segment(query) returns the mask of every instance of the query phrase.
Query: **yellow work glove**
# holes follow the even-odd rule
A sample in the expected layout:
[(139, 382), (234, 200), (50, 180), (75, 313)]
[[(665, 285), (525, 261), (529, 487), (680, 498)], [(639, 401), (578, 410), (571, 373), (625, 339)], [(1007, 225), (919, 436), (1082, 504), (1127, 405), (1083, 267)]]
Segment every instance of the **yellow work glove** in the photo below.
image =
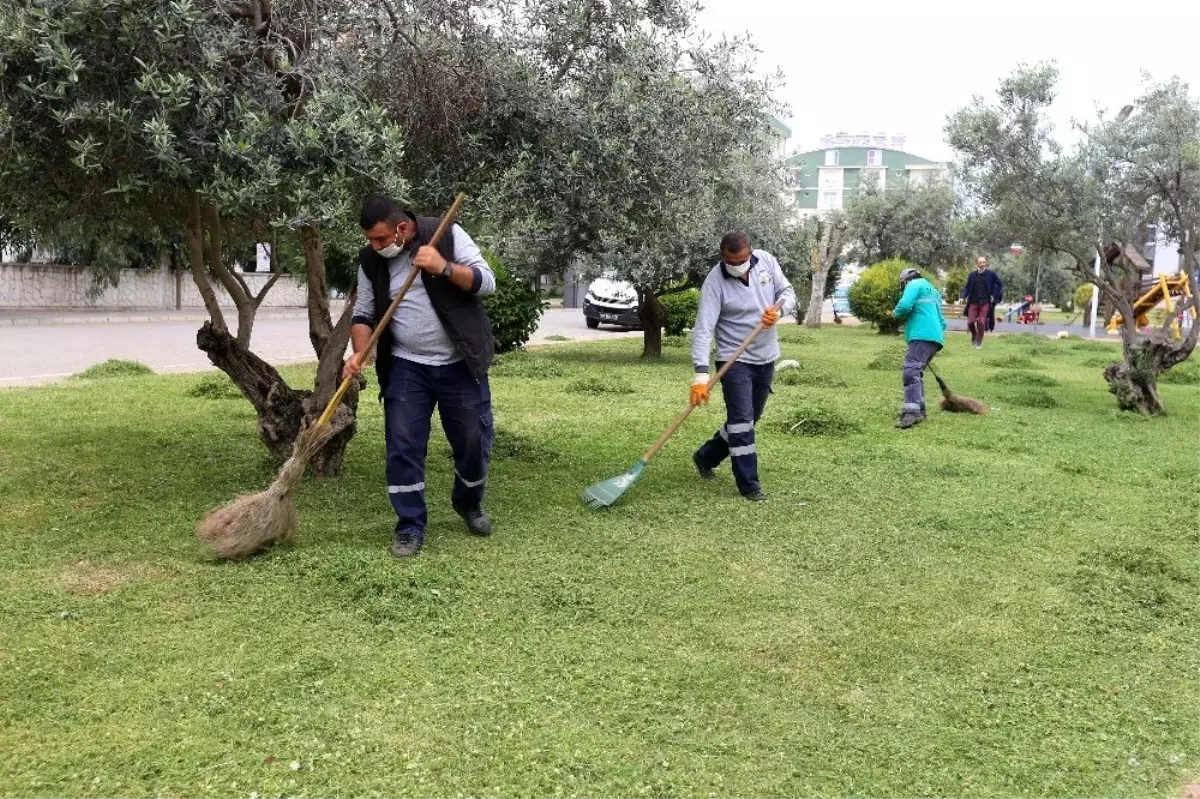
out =
[(761, 321), (764, 328), (770, 328), (780, 319), (780, 312), (774, 307), (769, 307), (763, 314)]
[(707, 404), (709, 397), (708, 383), (709, 377), (706, 373), (695, 373), (694, 380), (690, 392), (690, 401), (691, 405), (696, 406)]

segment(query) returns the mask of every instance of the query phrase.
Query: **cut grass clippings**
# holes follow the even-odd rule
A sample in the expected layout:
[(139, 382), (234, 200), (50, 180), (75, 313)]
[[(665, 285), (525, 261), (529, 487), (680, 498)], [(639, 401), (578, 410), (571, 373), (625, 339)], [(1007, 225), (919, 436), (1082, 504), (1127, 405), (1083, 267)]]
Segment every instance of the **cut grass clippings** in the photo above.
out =
[(125, 360), (109, 359), (74, 375), (75, 379), (93, 380), (135, 377), (140, 377), (155, 374), (151, 368), (139, 362)]
[(1057, 408), (1061, 406), (1061, 402), (1052, 395), (1042, 389), (1033, 388), (1008, 394), (1005, 398), (1009, 403), (1027, 408), (1037, 408), (1046, 409)]
[(803, 386), (819, 388), (846, 388), (849, 384), (845, 378), (830, 373), (801, 366), (800, 368), (788, 369), (777, 372), (774, 385), (779, 386)]
[[(249, 403), (185, 397), (198, 375), (163, 375), (0, 391), (0, 796), (1150, 796), (1175, 797), (1200, 771), (1200, 532), (1192, 522), (1200, 511), (1200, 394), (1194, 385), (1159, 384), (1169, 415), (1152, 419), (1118, 411), (1098, 372), (1074, 358), (1026, 356), (1059, 386), (999, 385), (963, 336), (952, 333), (942, 354), (956, 390), (1051, 391), (1059, 407), (1028, 407), (999, 398), (987, 417), (942, 413), (930, 378), (929, 420), (906, 432), (892, 427), (902, 397), (898, 362), (881, 372), (865, 366), (882, 347), (875, 331), (839, 326), (815, 332), (782, 325), (782, 358), (802, 360), (802, 373), (838, 376), (847, 386), (777, 385), (755, 433), (765, 504), (741, 499), (726, 460), (711, 483), (698, 478), (690, 454), (726, 420), (718, 388), (617, 504), (600, 513), (583, 507), (578, 492), (631, 466), (685, 405), (693, 370), (687, 350), (668, 347), (661, 361), (642, 360), (639, 340), (567, 345), (501, 358), (491, 377), (496, 433), (485, 504), (497, 527), (490, 538), (471, 537), (450, 505), (454, 462), (436, 419), (428, 459), (429, 530), (420, 556), (400, 561), (387, 554), (395, 519), (387, 497), (381, 407), (369, 393), (337, 478), (307, 478), (295, 493), (302, 526), (296, 542), (236, 565), (213, 564), (192, 538), (196, 523), (212, 508), (269, 485), (279, 469), (260, 444)], [(635, 389), (617, 396), (564, 390), (582, 377)], [(311, 365), (280, 370), (295, 385), (311, 385)]]
[(987, 379), (991, 382), (1009, 385), (1018, 385), (1042, 387), (1054, 387), (1060, 385), (1058, 380), (1051, 376), (1039, 372), (1007, 370), (996, 373)]
[(618, 374), (608, 376), (590, 375), (579, 378), (569, 383), (566, 390), (573, 393), (596, 395), (614, 394), (621, 395), (634, 393), (635, 389), (628, 380)]
[(497, 378), (515, 377), (536, 380), (553, 379), (567, 376), (570, 372), (561, 362), (548, 356), (527, 351), (516, 351), (499, 356), (490, 372), (490, 377)]
[(1024, 370), (1036, 368), (1041, 368), (1041, 364), (1036, 364), (1031, 355), (1021, 354), (1011, 354), (986, 358), (982, 361), (986, 365), (995, 368), (1005, 369)]
[(190, 397), (215, 400), (232, 399), (241, 399), (242, 395), (237, 387), (225, 373), (205, 374), (191, 387), (185, 392)]

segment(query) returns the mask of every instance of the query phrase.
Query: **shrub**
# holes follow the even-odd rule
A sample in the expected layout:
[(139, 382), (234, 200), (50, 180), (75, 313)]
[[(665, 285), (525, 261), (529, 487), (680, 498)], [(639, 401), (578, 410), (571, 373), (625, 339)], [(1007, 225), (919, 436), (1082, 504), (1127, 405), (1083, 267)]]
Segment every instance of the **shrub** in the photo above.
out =
[(687, 348), (690, 344), (689, 338), (684, 335), (668, 335), (662, 339), (662, 346), (665, 348), (674, 348), (678, 349)]
[(960, 297), (965, 287), (969, 272), (968, 267), (954, 267), (948, 271), (943, 284), (943, 295), (947, 302), (953, 303)]
[(1074, 308), (1079, 308), (1090, 307), (1091, 298), (1094, 287), (1091, 283), (1085, 283), (1080, 285), (1075, 289), (1072, 299)]
[(97, 379), (135, 377), (155, 374), (153, 370), (144, 364), (134, 361), (110, 359), (90, 367), (82, 372), (73, 376), (81, 379)]
[(497, 352), (503, 353), (522, 347), (536, 329), (540, 318), (547, 304), (541, 297), (539, 292), (524, 282), (513, 278), (500, 260), (490, 254), (485, 254), (486, 258), (496, 276), (496, 291), (484, 299), (484, 308), (491, 324)]
[(222, 373), (204, 375), (196, 385), (187, 390), (186, 394), (191, 397), (216, 400), (223, 399), (240, 399), (243, 395), (226, 374)]
[(659, 300), (665, 311), (665, 327), (667, 336), (682, 336), (684, 331), (694, 326), (699, 304), (700, 293), (698, 289), (692, 288), (683, 291), (661, 296)]
[(901, 295), (899, 275), (902, 270), (913, 265), (901, 259), (891, 259), (875, 264), (865, 271), (851, 287), (848, 298), (852, 313), (861, 320), (875, 324), (880, 334), (896, 334), (903, 324), (892, 316), (892, 312)]

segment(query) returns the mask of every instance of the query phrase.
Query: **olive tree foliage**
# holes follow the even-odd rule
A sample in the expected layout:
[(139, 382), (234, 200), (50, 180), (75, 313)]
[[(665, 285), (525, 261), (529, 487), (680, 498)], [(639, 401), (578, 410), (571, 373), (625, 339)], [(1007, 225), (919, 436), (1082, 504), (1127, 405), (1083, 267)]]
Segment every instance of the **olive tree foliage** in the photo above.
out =
[[(951, 145), (960, 153), (965, 182), (996, 225), (1034, 252), (1057, 254), (1068, 259), (1079, 279), (1094, 282), (1105, 299), (1122, 317), (1123, 360), (1106, 368), (1104, 376), (1120, 408), (1156, 415), (1165, 411), (1157, 390), (1157, 375), (1187, 358), (1196, 345), (1197, 325), (1178, 343), (1168, 335), (1166, 327), (1146, 335), (1138, 327), (1128, 280), (1114, 254), (1140, 240), (1137, 232), (1155, 220), (1179, 242), (1182, 265), (1197, 296), (1197, 226), (1200, 222), (1200, 104), (1179, 79), (1147, 84), (1144, 94), (1115, 117), (1080, 126), (1081, 140), (1069, 150), (1056, 139), (1047, 113), (1054, 99), (1058, 70), (1051, 64), (1021, 67), (1002, 82), (993, 102), (979, 97), (949, 118), (946, 131)], [(1100, 254), (1100, 277), (1093, 276), (1093, 261)]]
[[(348, 218), (364, 191), (377, 187), (403, 194), (404, 180), (384, 168), (402, 154), (401, 130), (360, 94), (357, 78), (339, 63), (339, 42), (317, 5), (302, 0), (227, 2), (216, 0), (119, 0), (24, 2), (0, 1), (0, 216), (45, 239), (82, 231), (100, 247), (118, 250), (132, 240), (183, 240), (191, 273), (211, 320), (198, 332), (198, 345), (257, 408), (260, 437), (273, 453), (286, 456), (303, 419), (314, 416), (335, 388), (348, 335), (348, 314), (335, 322), (330, 316), (322, 252), (323, 229)], [(304, 254), (309, 300), (310, 340), (320, 363), (314, 390), (295, 390), (250, 349), (255, 314), (274, 281), (255, 293), (229, 263), (228, 252), (282, 237), (297, 237)], [(336, 472), (355, 424), (356, 393), (334, 419), (335, 437), (314, 462), (320, 471)], [(230, 299), (238, 318), (234, 333), (214, 285)], [(99, 257), (96, 265), (119, 263), (119, 259)]]
[(864, 264), (872, 264), (889, 259), (901, 259), (933, 269), (944, 268), (962, 263), (965, 258), (964, 244), (958, 228), (959, 204), (955, 189), (948, 181), (934, 181), (913, 185), (904, 181), (881, 188), (873, 176), (867, 176), (861, 189), (847, 202), (845, 210), (850, 260)]
[(610, 272), (637, 287), (645, 335), (644, 356), (660, 356), (663, 312), (658, 295), (697, 282), (716, 260), (720, 236), (732, 228), (746, 229), (758, 247), (770, 248), (782, 240), (786, 215), (779, 167), (770, 158), (763, 112), (769, 108), (769, 82), (752, 77), (750, 51), (746, 42), (673, 39), (671, 34), (653, 30), (632, 32), (616, 59), (593, 62), (559, 89), (560, 110), (540, 149), (521, 154), (499, 180), (495, 197), (510, 214), (496, 244), (509, 260), (562, 267), (576, 260), (586, 273)]
[(696, 5), (688, 0), (360, 0), (342, 5), (338, 22), (366, 89), (406, 131), (406, 151), (394, 167), (413, 186), (412, 199), (422, 208), (442, 207), (460, 189), (473, 196), (466, 212), (478, 237), (519, 279), (559, 273), (576, 263), (592, 273), (610, 269), (637, 284), (647, 320), (647, 354), (657, 353), (661, 314), (657, 295), (683, 286), (716, 257), (716, 240), (731, 227), (748, 228), (757, 243), (776, 245), (781, 229), (782, 205), (762, 137), (772, 81), (752, 78), (753, 49), (744, 41), (709, 41), (695, 28)]

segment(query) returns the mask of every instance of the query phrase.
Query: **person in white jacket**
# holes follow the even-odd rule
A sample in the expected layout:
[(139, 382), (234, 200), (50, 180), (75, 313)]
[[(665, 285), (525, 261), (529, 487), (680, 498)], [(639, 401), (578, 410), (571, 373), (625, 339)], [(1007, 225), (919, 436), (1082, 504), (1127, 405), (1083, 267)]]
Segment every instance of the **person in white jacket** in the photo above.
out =
[(714, 336), (716, 341), (716, 367), (718, 371), (760, 322), (766, 327), (720, 380), (727, 413), (726, 422), (692, 457), (701, 478), (715, 480), (714, 469), (729, 456), (739, 492), (748, 500), (759, 502), (767, 499), (759, 483), (755, 425), (762, 415), (771, 389), (775, 363), (780, 353), (777, 333), (774, 327), (780, 316), (795, 312), (796, 296), (773, 254), (754, 249), (746, 232), (732, 231), (721, 240), (721, 260), (712, 268), (702, 287), (696, 322), (693, 329), (692, 355), (695, 371), (690, 399), (694, 406), (708, 402), (709, 358)]

